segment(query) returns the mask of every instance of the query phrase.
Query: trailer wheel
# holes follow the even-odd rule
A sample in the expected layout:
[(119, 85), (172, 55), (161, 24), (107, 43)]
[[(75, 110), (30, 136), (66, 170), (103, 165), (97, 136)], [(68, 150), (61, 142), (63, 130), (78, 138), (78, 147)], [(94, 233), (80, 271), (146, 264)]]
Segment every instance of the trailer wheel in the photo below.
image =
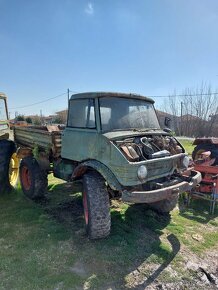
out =
[(30, 156), (23, 158), (20, 164), (20, 180), (22, 189), (25, 195), (29, 198), (35, 200), (43, 197), (47, 191), (48, 181), (47, 176), (47, 172), (39, 167), (39, 165), (36, 159)]
[(103, 238), (109, 235), (111, 226), (110, 205), (109, 201), (109, 197), (104, 180), (98, 173), (94, 172), (89, 172), (83, 176), (83, 202), (84, 214), (86, 230), (87, 234), (90, 239), (94, 239)]
[(0, 194), (7, 192), (10, 192), (12, 189), (16, 187), (18, 182), (19, 176), (19, 159), (17, 156), (16, 151), (16, 147), (13, 141), (5, 140), (1, 140), (0, 143)]
[(201, 143), (203, 144), (198, 144), (194, 149), (192, 153), (192, 156), (193, 160), (196, 160), (201, 156), (199, 155), (206, 151), (210, 151), (211, 152), (211, 156), (209, 157), (214, 158), (215, 158), (215, 161), (213, 165), (218, 165), (218, 146), (214, 144), (213, 144)]
[(178, 200), (179, 195), (177, 193), (176, 195), (172, 195), (170, 199), (166, 199), (153, 203), (149, 204), (153, 209), (160, 213), (168, 213), (174, 209), (176, 207)]

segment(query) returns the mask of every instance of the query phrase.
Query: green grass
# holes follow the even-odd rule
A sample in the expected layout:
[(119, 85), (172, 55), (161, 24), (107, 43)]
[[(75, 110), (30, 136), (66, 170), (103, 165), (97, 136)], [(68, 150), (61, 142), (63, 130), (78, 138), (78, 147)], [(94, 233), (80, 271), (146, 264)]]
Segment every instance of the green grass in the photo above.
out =
[(191, 156), (192, 154), (192, 152), (195, 146), (191, 144), (193, 143), (193, 141), (185, 139), (180, 139), (179, 141), (184, 147), (187, 153)]

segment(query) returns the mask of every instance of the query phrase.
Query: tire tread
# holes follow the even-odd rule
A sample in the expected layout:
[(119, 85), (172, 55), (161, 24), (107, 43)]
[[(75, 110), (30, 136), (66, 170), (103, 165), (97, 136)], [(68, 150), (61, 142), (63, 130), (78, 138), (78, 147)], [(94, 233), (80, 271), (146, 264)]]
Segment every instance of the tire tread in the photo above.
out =
[(10, 192), (13, 188), (10, 183), (9, 176), (9, 167), (10, 161), (12, 154), (16, 151), (16, 147), (13, 141), (9, 140), (1, 140), (0, 143), (0, 194), (2, 194), (6, 192)]
[(21, 186), (24, 193), (27, 197), (34, 200), (37, 199), (44, 197), (44, 196), (47, 191), (48, 182), (47, 173), (45, 170), (41, 169), (36, 159), (31, 156), (26, 156), (28, 157), (23, 158), (20, 164), (20, 174), (24, 165), (25, 166), (29, 169), (33, 182), (29, 190), (26, 190), (23, 184), (22, 177), (22, 175), (20, 175)]
[(111, 226), (110, 205), (109, 200), (109, 196), (106, 187), (105, 182), (101, 175), (95, 172), (89, 172), (83, 176), (83, 187), (86, 192), (87, 196), (89, 212), (89, 221), (87, 227), (87, 232), (90, 239), (96, 239), (103, 238), (109, 235)]

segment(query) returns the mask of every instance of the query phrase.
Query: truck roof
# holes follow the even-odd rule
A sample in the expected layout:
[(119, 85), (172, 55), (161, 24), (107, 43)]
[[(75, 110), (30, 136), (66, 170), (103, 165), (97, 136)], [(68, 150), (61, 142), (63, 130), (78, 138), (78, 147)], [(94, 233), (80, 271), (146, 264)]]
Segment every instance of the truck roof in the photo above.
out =
[(116, 97), (127, 98), (131, 99), (133, 99), (131, 98), (144, 100), (151, 103), (154, 103), (154, 100), (150, 98), (137, 94), (127, 93), (109, 92), (86, 92), (84, 93), (73, 94), (71, 97), (71, 101), (73, 99), (77, 99), (82, 98), (80, 99), (89, 98), (107, 97)]

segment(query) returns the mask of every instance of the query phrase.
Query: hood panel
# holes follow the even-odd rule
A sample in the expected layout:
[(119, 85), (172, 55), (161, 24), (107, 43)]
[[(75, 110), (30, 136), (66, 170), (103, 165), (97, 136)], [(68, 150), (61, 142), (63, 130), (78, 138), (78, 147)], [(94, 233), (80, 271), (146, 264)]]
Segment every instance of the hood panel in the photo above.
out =
[(130, 137), (140, 136), (153, 135), (169, 135), (169, 134), (161, 130), (159, 130), (141, 131), (140, 132), (136, 131), (128, 130), (130, 131), (117, 131), (107, 132), (102, 135), (111, 140), (123, 139), (122, 138)]

